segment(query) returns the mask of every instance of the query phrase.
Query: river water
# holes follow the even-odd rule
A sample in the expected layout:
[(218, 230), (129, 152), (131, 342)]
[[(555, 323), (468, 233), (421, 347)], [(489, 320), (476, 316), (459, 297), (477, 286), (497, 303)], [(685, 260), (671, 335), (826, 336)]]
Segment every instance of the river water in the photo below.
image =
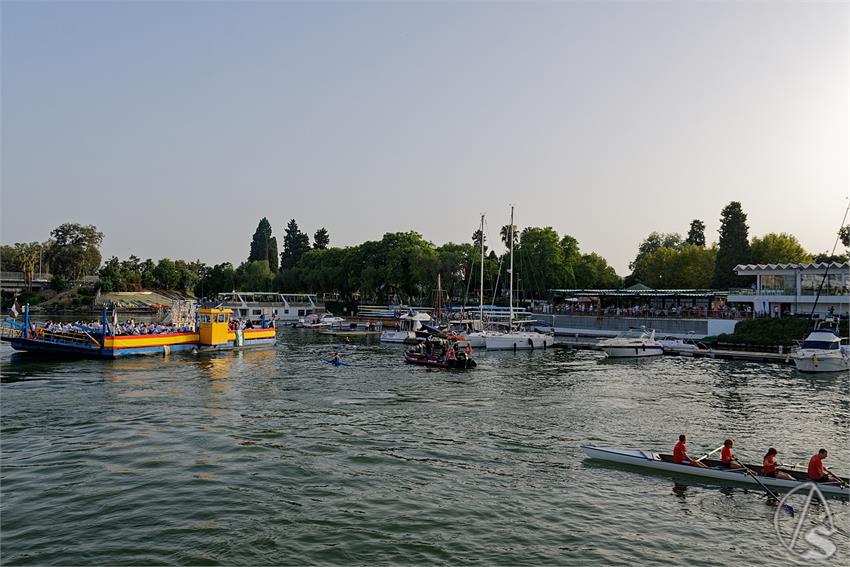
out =
[[(16, 354), (2, 344), (0, 522), (2, 564), (151, 565), (391, 564), (744, 565), (794, 561), (775, 534), (774, 507), (760, 490), (706, 483), (587, 461), (579, 450), (581, 444), (670, 451), (680, 431), (688, 433), (690, 454), (699, 454), (734, 436), (738, 455), (756, 461), (768, 446), (778, 446), (785, 461), (803, 463), (821, 445), (832, 450), (828, 461), (841, 473), (849, 473), (850, 378), (845, 374), (809, 377), (785, 366), (671, 357), (637, 361), (604, 361), (599, 352), (556, 350), (528, 353), (476, 353), (479, 368), (465, 373), (427, 370), (402, 363), (402, 347), (361, 340), (343, 356), (350, 368), (323, 364), (333, 339), (287, 329), (273, 349), (201, 355), (184, 354), (113, 361), (40, 361)], [(831, 498), (812, 507), (801, 523), (805, 534), (830, 513), (843, 532), (828, 537), (836, 548), (829, 563), (846, 564), (850, 556), (847, 534), (850, 504)], [(801, 535), (795, 550), (822, 553), (829, 549), (806, 544)], [(780, 517), (780, 529), (786, 531), (792, 520)]]

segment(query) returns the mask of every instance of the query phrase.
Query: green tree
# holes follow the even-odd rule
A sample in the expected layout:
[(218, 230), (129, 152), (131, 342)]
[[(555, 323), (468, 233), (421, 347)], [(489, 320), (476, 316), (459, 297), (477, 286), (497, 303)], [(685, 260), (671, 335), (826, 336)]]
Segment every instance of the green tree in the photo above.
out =
[(485, 244), (484, 249), (486, 254), (487, 249), (486, 242), (486, 235), (482, 233), (481, 229), (477, 229), (472, 235), (472, 241), (475, 248), (480, 251), (481, 250), (482, 238)]
[(314, 243), (313, 248), (322, 250), (327, 249), (330, 243), (330, 238), (327, 230), (323, 227), (315, 231), (314, 238)]
[(38, 267), (41, 250), (41, 245), (37, 242), (31, 242), (29, 243), (16, 243), (14, 247), (16, 259), (19, 269), (23, 274), (26, 288), (30, 293), (32, 290), (32, 283), (35, 271)]
[(287, 225), (285, 231), (283, 249), (280, 262), (281, 270), (285, 270), (294, 267), (303, 254), (310, 248), (308, 235), (300, 231), (295, 219), (291, 219)]
[(574, 273), (576, 282), (575, 287), (585, 289), (618, 289), (622, 287), (623, 279), (617, 275), (613, 267), (609, 266), (606, 260), (602, 257), (595, 253), (581, 255), (574, 267)]
[(237, 269), (239, 285), (241, 289), (253, 291), (270, 291), (275, 277), (268, 264), (268, 260), (256, 260), (258, 261), (246, 262)]
[(519, 241), (520, 233), (518, 229), (517, 225), (506, 224), (500, 228), (500, 237), (506, 249), (510, 249), (510, 236), (512, 231), (514, 243), (515, 246)]
[(18, 263), (17, 251), (15, 246), (7, 245), (2, 245), (0, 248), (0, 271), (20, 271), (20, 267)]
[(689, 231), (685, 243), (688, 245), (705, 246), (706, 243), (705, 238), (705, 225), (700, 219), (693, 219), (691, 222)]
[(231, 263), (225, 262), (214, 266), (205, 270), (196, 285), (196, 288), (201, 297), (213, 297), (219, 293), (231, 292), (237, 290), (235, 270)]
[(721, 226), (719, 230), (720, 235), (714, 275), (712, 287), (716, 289), (727, 289), (738, 286), (745, 286), (750, 282), (749, 278), (736, 276), (733, 271), (737, 265), (751, 263), (751, 251), (748, 236), (747, 216), (742, 209), (741, 203), (733, 201), (721, 211)]
[(173, 260), (166, 258), (162, 258), (157, 264), (154, 270), (154, 274), (156, 285), (161, 288), (167, 290), (172, 290), (177, 289), (180, 279), (180, 273), (176, 264)]
[(105, 236), (92, 225), (85, 226), (75, 223), (65, 223), (51, 231), (52, 242), (49, 248), (47, 259), (53, 273), (57, 278), (65, 280), (80, 280), (83, 276), (96, 273), (101, 261), (101, 256), (99, 248)]
[[(519, 266), (518, 274), (522, 279), (522, 287), (524, 292), (528, 293), (534, 298), (543, 298), (548, 296), (548, 290), (565, 286), (568, 271), (560, 239), (556, 231), (551, 227), (527, 227), (522, 231), (518, 248), (516, 254), (519, 260), (515, 262), (515, 267)], [(572, 288), (575, 284), (571, 265), (568, 273), (573, 280), (566, 285)]]
[(761, 237), (753, 237), (751, 244), (751, 262), (758, 264), (797, 263), (808, 263), (812, 261), (812, 256), (804, 250), (795, 236), (787, 233), (769, 233)]
[(276, 272), (279, 270), (279, 259), (280, 259), (276, 237), (273, 236), (268, 239), (268, 249), (267, 260), (271, 271)]
[(642, 261), (645, 256), (662, 248), (679, 249), (683, 244), (681, 236), (677, 233), (660, 233), (653, 230), (642, 242), (639, 246), (637, 257), (628, 265), (632, 272), (632, 277), (638, 281), (642, 281), (639, 272), (639, 265), (647, 265)]
[(473, 245), (467, 244), (447, 243), (435, 249), (438, 258), (439, 272), (442, 278), (442, 286), (451, 300), (464, 300), (471, 268), (480, 265), (480, 249), (476, 250)]
[(825, 252), (818, 254), (814, 257), (813, 262), (818, 263), (843, 263), (848, 261), (848, 254), (831, 254), (825, 251)]
[(272, 227), (265, 216), (259, 222), (251, 241), (248, 259), (249, 262), (260, 260), (267, 260), (269, 252), (269, 241), (272, 236)]
[(841, 241), (844, 246), (850, 248), (850, 225), (845, 225), (840, 229), (838, 234)]

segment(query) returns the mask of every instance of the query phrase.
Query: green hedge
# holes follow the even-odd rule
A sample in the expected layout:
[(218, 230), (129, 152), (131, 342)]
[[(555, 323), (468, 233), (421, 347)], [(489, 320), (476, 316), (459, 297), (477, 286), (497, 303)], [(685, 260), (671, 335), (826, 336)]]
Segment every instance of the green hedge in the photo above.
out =
[[(717, 337), (717, 341), (730, 343), (760, 345), (790, 345), (796, 340), (803, 340), (814, 326), (812, 321), (807, 319), (787, 318), (770, 318), (744, 321), (738, 323), (733, 334), (722, 334)], [(847, 320), (842, 322), (840, 332), (843, 336), (847, 336)]]

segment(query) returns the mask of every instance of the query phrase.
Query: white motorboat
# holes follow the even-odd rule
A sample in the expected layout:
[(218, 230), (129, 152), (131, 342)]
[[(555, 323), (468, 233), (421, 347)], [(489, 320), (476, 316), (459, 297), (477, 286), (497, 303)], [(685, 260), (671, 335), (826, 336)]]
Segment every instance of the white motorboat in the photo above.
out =
[(657, 340), (662, 346), (665, 351), (678, 352), (678, 353), (694, 351), (700, 348), (693, 339), (689, 338), (684, 339), (671, 336), (666, 336)]
[(802, 372), (838, 372), (850, 370), (850, 354), (847, 347), (842, 347), (840, 338), (834, 330), (826, 326), (820, 326), (809, 334), (799, 349), (791, 355), (797, 369)]
[[(544, 349), (554, 344), (554, 335), (527, 330), (521, 330), (520, 324), (515, 321), (513, 302), (513, 289), (514, 271), (513, 267), (514, 215), (514, 208), (511, 207), (510, 225), (511, 229), (509, 237), (510, 246), (509, 291), (509, 318), (507, 324), (507, 330), (503, 332), (484, 332), (486, 350), (523, 350)], [(520, 322), (528, 324), (536, 322), (528, 320)]]
[(642, 357), (662, 355), (664, 351), (662, 344), (655, 340), (655, 331), (643, 329), (630, 329), (613, 338), (600, 341), (596, 346), (601, 350), (609, 357), (616, 358), (627, 358)]
[(334, 316), (331, 312), (325, 313), (319, 318), (313, 322), (304, 321), (304, 326), (311, 329), (323, 329), (333, 327), (341, 327), (345, 322), (345, 318)]
[(319, 303), (315, 294), (287, 294), (272, 292), (255, 292), (233, 291), (229, 293), (218, 293), (217, 299), (221, 307), (232, 309), (234, 318), (242, 320), (250, 320), (255, 323), (265, 320), (285, 324), (298, 324), (301, 319), (324, 312), (324, 307)]
[[(781, 468), (777, 469), (791, 476), (796, 480), (786, 480), (773, 477), (763, 476), (761, 466), (747, 464), (745, 469), (730, 469), (723, 467), (720, 461), (705, 459), (701, 460), (708, 468), (703, 468), (686, 464), (673, 464), (672, 455), (660, 454), (651, 451), (633, 450), (603, 447), (581, 446), (582, 451), (590, 458), (690, 476), (742, 483), (758, 487), (758, 482), (745, 471), (748, 469), (754, 472), (760, 482), (766, 486), (782, 491), (789, 491), (810, 481), (805, 471), (798, 471)], [(844, 488), (837, 483), (817, 483), (822, 493), (850, 497), (850, 491), (847, 487), (847, 479), (843, 478)]]
[(385, 330), (381, 332), (380, 338), (381, 342), (398, 343), (407, 343), (411, 344), (417, 342), (416, 332), (422, 330), (422, 324), (430, 322), (431, 318), (429, 314), (425, 313), (411, 311), (399, 317), (398, 330)]

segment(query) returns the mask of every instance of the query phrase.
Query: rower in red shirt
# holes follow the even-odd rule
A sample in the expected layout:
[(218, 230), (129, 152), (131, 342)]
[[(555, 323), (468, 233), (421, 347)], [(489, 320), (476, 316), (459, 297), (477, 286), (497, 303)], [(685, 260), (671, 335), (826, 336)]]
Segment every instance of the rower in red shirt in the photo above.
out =
[(826, 449), (820, 449), (817, 454), (813, 455), (808, 464), (808, 475), (810, 479), (816, 482), (828, 482), (832, 479), (826, 473), (822, 460), (828, 457), (828, 453)]
[(733, 445), (733, 439), (724, 439), (723, 448), (721, 452), (721, 465), (727, 468), (734, 469), (743, 468), (740, 464), (736, 462), (732, 449)]
[(779, 454), (776, 448), (771, 447), (763, 457), (762, 472), (763, 476), (787, 480), (796, 480), (792, 476), (777, 469), (776, 456)]
[(703, 463), (697, 460), (691, 460), (687, 453), (686, 440), (686, 436), (683, 434), (679, 436), (679, 442), (674, 446), (673, 453), (673, 462), (676, 464), (681, 464), (701, 467), (704, 468), (708, 468)]

